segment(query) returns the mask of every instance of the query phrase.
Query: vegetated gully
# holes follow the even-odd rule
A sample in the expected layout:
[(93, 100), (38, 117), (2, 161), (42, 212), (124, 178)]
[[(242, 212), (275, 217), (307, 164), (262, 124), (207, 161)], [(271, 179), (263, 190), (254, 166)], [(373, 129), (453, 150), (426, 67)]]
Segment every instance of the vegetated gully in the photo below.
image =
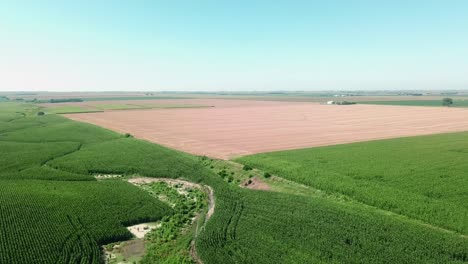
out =
[[(128, 180), (128, 182), (137, 186), (144, 184), (149, 184), (155, 182), (164, 182), (170, 185), (182, 184), (183, 185), (192, 188), (196, 188), (205, 192), (208, 196), (208, 206), (205, 217), (201, 217), (200, 213), (197, 214), (193, 220), (192, 224), (196, 225), (194, 236), (191, 242), (189, 251), (191, 256), (196, 263), (202, 264), (203, 262), (197, 253), (196, 248), (196, 240), (200, 232), (204, 229), (207, 222), (213, 214), (215, 209), (215, 204), (214, 191), (210, 186), (197, 184), (184, 180), (180, 179), (162, 178), (138, 177), (133, 177)], [(203, 219), (203, 223), (197, 222), (201, 219)]]

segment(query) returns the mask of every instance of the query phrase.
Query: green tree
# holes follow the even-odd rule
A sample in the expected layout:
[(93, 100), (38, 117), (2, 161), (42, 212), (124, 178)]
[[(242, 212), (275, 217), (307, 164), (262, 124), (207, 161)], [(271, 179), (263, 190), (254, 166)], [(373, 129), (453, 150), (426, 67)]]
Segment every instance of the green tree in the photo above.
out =
[(448, 107), (452, 105), (453, 103), (453, 99), (451, 98), (443, 98), (442, 101), (443, 106), (447, 106)]

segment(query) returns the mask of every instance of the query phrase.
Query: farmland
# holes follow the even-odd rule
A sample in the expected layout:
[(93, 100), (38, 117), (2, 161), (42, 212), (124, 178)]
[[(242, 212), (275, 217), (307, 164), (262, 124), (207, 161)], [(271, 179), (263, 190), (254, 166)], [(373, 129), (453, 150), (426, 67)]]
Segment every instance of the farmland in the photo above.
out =
[(413, 218), (466, 235), (468, 234), (468, 208), (465, 202), (468, 198), (467, 192), (468, 180), (464, 172), (468, 169), (468, 165), (464, 161), (468, 152), (468, 132), (387, 140), (281, 152), (261, 154), (239, 158), (242, 163), (260, 168), (294, 181), (332, 193), (340, 193), (367, 204), (386, 210)]
[[(0, 177), (1, 185), (0, 226), (3, 231), (0, 237), (0, 263), (98, 263), (102, 261), (100, 246), (113, 242), (131, 239), (131, 235), (124, 226), (151, 221), (159, 221), (174, 214), (174, 209), (140, 189), (119, 178), (99, 181), (92, 177), (97, 174), (156, 177), (179, 178), (209, 186), (215, 191), (216, 209), (195, 240), (196, 250), (203, 263), (389, 263), (464, 263), (468, 258), (468, 241), (466, 237), (466, 207), (463, 203), (466, 182), (463, 177), (466, 133), (461, 133), (380, 141), (247, 156), (238, 160), (254, 168), (251, 172), (234, 168), (235, 164), (195, 156), (120, 134), (89, 124), (76, 122), (53, 114), (37, 116), (38, 106), (24, 104), (1, 103), (0, 135), (1, 153)], [(268, 184), (281, 184), (289, 180), (289, 187), (277, 188), (272, 191), (260, 191), (241, 188), (238, 183), (251, 173), (261, 177), (267, 172), (275, 176), (262, 179)], [(193, 237), (181, 235), (167, 245), (186, 252)], [(157, 259), (163, 254), (167, 257), (181, 251), (149, 247), (148, 258)], [(421, 153), (417, 158), (408, 151), (410, 146)], [(301, 193), (293, 189), (303, 183)], [(439, 153), (438, 158), (430, 155), (435, 152)], [(29, 248), (29, 253), (24, 255), (24, 248)]]
[[(213, 100), (203, 99), (198, 104), (215, 106), (208, 108), (136, 110), (121, 112), (90, 113), (67, 115), (71, 119), (91, 123), (124, 133), (129, 133), (140, 138), (197, 155), (204, 155), (224, 159), (262, 152), (346, 143), (379, 139), (468, 130), (467, 109), (457, 108), (428, 108), (362, 105), (341, 106), (299, 102), (278, 102), (235, 100)], [(197, 100), (191, 99), (186, 103), (196, 104)]]
[[(101, 136), (91, 140), (89, 133), (99, 128), (87, 125), (76, 125), (54, 116), (42, 118), (32, 116), (33, 108), (27, 105), (3, 105), (2, 112), (6, 115), (11, 114), (12, 118), (1, 123), (1, 127), (8, 127), (7, 132), (0, 135), (1, 155), (2, 161), (0, 169), (2, 212), (1, 229), (8, 232), (3, 232), (0, 244), (0, 263), (100, 263), (102, 258), (98, 245), (117, 240), (124, 240), (132, 237), (123, 226), (136, 222), (161, 219), (165, 215), (171, 215), (171, 209), (166, 205), (142, 193), (135, 187), (120, 181), (98, 182), (90, 175), (76, 174), (51, 168), (46, 164), (54, 159), (69, 154), (98, 141), (110, 140), (121, 136), (111, 132), (104, 132)], [(7, 138), (19, 132), (25, 133), (16, 140)], [(24, 118), (20, 118), (15, 114), (23, 107)], [(24, 254), (25, 248), (28, 248), (28, 254)], [(39, 133), (37, 138), (35, 132)]]
[(71, 105), (64, 105), (66, 106), (53, 107), (45, 109), (46, 112), (51, 113), (59, 114), (74, 113), (79, 113), (96, 112), (100, 112), (100, 110), (96, 109), (92, 109), (84, 107)]
[(157, 100), (124, 100), (120, 101), (116, 100), (89, 102), (88, 101), (82, 102), (72, 102), (50, 103), (43, 103), (39, 104), (44, 112), (49, 113), (61, 114), (74, 113), (88, 113), (110, 111), (116, 110), (159, 109), (196, 108), (200, 108), (213, 107), (210, 105), (196, 104), (191, 104), (189, 100), (176, 99), (176, 100), (161, 99)]

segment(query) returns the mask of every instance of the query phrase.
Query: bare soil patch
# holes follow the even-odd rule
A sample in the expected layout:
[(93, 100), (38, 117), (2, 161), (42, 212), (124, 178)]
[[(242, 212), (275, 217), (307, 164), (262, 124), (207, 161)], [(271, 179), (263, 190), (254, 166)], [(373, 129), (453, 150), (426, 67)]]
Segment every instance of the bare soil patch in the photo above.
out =
[(123, 246), (121, 247), (121, 251), (123, 255), (125, 258), (138, 257), (138, 258), (143, 256), (145, 252), (145, 244), (143, 240), (130, 240), (132, 241), (125, 242)]
[(98, 125), (173, 148), (199, 155), (204, 155), (222, 159), (228, 159), (239, 156), (263, 152), (347, 143), (362, 141), (468, 130), (468, 109), (395, 106), (365, 105), (340, 106), (336, 105), (324, 105), (313, 103), (252, 101), (242, 100), (212, 100), (205, 99), (197, 101), (212, 101), (216, 107), (209, 108), (140, 110), (116, 112), (74, 114), (65, 116), (75, 120), (92, 123)]
[(147, 234), (151, 231), (160, 227), (162, 225), (155, 223), (143, 223), (138, 225), (128, 226), (127, 229), (137, 238), (144, 238), (146, 234)]
[(246, 188), (256, 190), (264, 190), (266, 191), (271, 189), (270, 186), (260, 179), (256, 177), (251, 178), (243, 182), (240, 186)]

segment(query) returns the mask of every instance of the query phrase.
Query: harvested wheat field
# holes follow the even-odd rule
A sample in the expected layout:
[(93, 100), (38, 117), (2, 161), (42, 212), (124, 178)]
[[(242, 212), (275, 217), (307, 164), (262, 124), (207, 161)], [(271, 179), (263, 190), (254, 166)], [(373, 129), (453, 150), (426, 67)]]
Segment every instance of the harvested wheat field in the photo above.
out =
[(250, 154), (271, 151), (337, 144), (388, 138), (468, 130), (468, 109), (416, 107), (362, 105), (351, 105), (345, 106), (290, 102), (270, 102), (226, 100), (223, 108), (223, 100), (213, 100), (211, 108), (169, 109), (159, 109), (76, 114), (66, 115), (70, 119), (91, 123), (124, 133), (130, 133), (136, 137), (191, 153), (224, 159)]

